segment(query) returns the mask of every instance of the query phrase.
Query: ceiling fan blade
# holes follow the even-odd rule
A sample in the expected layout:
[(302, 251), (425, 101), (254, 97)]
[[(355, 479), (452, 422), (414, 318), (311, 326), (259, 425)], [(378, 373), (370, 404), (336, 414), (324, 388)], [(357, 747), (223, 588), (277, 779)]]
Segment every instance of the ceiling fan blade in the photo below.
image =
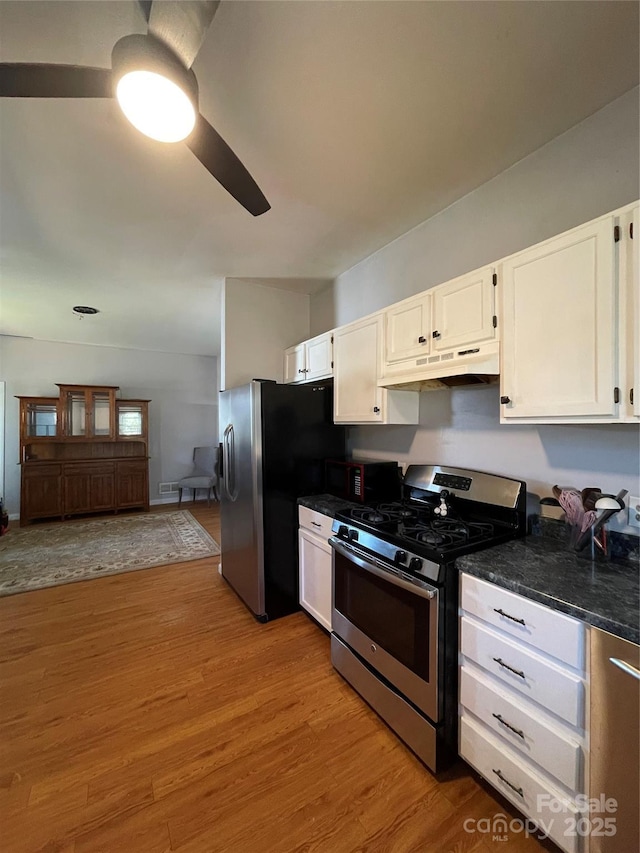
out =
[(152, 0), (138, 0), (138, 5), (147, 24), (149, 21), (152, 4)]
[(169, 47), (180, 59), (187, 68), (191, 67), (202, 44), (208, 29), (219, 5), (219, 0), (157, 0), (152, 2), (148, 22), (148, 33)]
[(189, 148), (205, 167), (234, 198), (254, 216), (259, 216), (270, 209), (270, 205), (252, 177), (238, 158), (218, 133), (200, 114), (193, 132), (185, 141)]
[(39, 98), (108, 98), (113, 97), (111, 69), (67, 65), (16, 63), (0, 63), (0, 97)]

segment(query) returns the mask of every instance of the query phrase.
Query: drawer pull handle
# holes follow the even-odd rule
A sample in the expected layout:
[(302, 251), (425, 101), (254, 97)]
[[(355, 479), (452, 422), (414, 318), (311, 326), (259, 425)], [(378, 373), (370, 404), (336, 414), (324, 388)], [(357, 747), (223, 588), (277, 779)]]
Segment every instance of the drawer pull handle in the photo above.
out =
[(524, 620), (520, 618), (514, 617), (500, 609), (493, 608), (495, 612), (504, 617), (508, 619), (518, 623), (524, 626), (527, 626)]
[(525, 679), (525, 675), (523, 671), (517, 670), (514, 668), (503, 662), (501, 658), (494, 658), (492, 659), (502, 667), (524, 679)]
[(311, 524), (316, 527), (320, 528), (322, 525), (319, 523), (312, 521), (311, 520)]
[(507, 722), (503, 718), (500, 714), (493, 713), (492, 716), (497, 719), (500, 723), (524, 740), (525, 740), (524, 734), (521, 730), (517, 729)]
[(524, 793), (522, 787), (517, 787), (507, 780), (504, 776), (500, 770), (492, 769), (493, 773), (498, 776), (499, 779), (509, 787), (523, 799), (524, 799)]

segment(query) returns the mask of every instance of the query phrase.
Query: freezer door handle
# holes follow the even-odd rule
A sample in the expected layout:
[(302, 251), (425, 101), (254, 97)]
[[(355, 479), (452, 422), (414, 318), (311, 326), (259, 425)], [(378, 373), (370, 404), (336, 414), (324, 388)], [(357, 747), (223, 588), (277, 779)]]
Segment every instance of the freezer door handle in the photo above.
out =
[(609, 660), (612, 663), (627, 674), (633, 677), (638, 680), (640, 680), (640, 670), (639, 670), (630, 664), (618, 658), (610, 657)]

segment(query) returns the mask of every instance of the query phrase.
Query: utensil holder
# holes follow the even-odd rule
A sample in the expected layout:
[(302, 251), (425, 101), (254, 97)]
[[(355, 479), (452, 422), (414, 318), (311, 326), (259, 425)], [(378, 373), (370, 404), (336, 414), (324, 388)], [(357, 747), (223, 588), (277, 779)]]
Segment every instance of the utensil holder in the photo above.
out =
[[(575, 552), (577, 556), (593, 561), (607, 561), (610, 557), (608, 544), (609, 540), (606, 531), (603, 536), (603, 530), (599, 529), (594, 532), (593, 526), (582, 532), (580, 528), (576, 526), (568, 525), (569, 529), (569, 547)], [(603, 550), (596, 542), (596, 536), (602, 539), (607, 544)]]

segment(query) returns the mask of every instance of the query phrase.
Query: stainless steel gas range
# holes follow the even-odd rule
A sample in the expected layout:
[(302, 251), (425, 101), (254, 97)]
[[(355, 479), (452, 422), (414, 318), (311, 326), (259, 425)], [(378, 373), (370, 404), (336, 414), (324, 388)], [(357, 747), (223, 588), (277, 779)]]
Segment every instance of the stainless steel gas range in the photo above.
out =
[(331, 652), (334, 667), (434, 773), (444, 769), (457, 753), (457, 625), (458, 579), (455, 558), (526, 534), (526, 483), (491, 474), (445, 466), (413, 465), (406, 470), (400, 501), (339, 513), (332, 527), (333, 587)]

